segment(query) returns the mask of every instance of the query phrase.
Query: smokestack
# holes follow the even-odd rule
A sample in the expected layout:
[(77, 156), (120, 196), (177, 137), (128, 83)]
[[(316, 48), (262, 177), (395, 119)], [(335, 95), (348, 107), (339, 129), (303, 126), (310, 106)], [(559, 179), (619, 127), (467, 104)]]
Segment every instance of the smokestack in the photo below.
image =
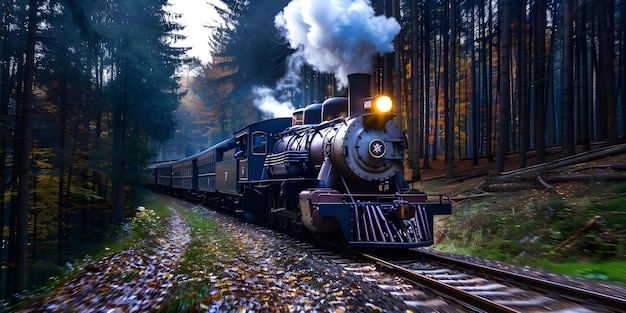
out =
[(371, 90), (370, 86), (371, 76), (370, 74), (360, 73), (353, 74), (348, 74), (348, 107), (349, 109), (348, 116), (356, 116), (365, 114), (365, 111), (363, 105), (365, 98), (371, 97)]

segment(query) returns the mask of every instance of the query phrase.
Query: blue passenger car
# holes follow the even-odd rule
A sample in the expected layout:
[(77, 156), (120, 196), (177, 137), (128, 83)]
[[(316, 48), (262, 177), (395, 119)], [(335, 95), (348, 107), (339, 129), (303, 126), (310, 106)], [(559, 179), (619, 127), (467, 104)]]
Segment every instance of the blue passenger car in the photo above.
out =
[(176, 162), (172, 166), (172, 188), (182, 192), (181, 196), (188, 198), (198, 198), (198, 178), (197, 155), (193, 155)]
[(170, 192), (172, 185), (172, 165), (177, 161), (172, 161), (156, 164), (153, 168), (155, 185), (159, 191), (164, 192)]
[(216, 166), (217, 162), (221, 162), (223, 160), (224, 152), (232, 149), (236, 147), (234, 138), (229, 138), (205, 150), (199, 154), (197, 158), (198, 174), (198, 190), (205, 195), (211, 195), (217, 192), (216, 177)]

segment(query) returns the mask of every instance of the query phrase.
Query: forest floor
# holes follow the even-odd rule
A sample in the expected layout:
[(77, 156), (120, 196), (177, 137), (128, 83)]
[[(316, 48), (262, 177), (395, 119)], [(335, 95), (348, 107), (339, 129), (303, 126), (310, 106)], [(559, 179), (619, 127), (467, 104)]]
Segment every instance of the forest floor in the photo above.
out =
[[(346, 271), (331, 261), (309, 254), (291, 240), (286, 240), (270, 229), (249, 224), (242, 228), (242, 221), (182, 200), (159, 196), (160, 202), (165, 202), (172, 215), (159, 223), (167, 231), (153, 233), (147, 239), (130, 248), (109, 255), (88, 265), (76, 276), (67, 280), (43, 295), (35, 295), (16, 312), (94, 312), (111, 313), (136, 312), (408, 312), (406, 304), (372, 282)], [(626, 293), (623, 288), (602, 284), (595, 284), (518, 266), (471, 257), (471, 261), (528, 275), (540, 275), (557, 281), (617, 295)], [(425, 307), (411, 312), (432, 312), (432, 308)], [(466, 259), (470, 256), (449, 255)]]
[[(414, 187), (429, 192), (443, 193), (453, 204), (453, 215), (440, 220), (436, 238), (437, 248), (449, 252), (472, 255), (484, 258), (562, 271), (564, 273), (593, 279), (598, 278), (626, 285), (626, 252), (626, 170), (626, 145), (622, 144), (608, 147), (598, 146), (591, 152), (582, 152), (579, 147), (574, 156), (564, 156), (560, 148), (547, 149), (547, 163), (537, 164), (534, 153), (528, 153), (528, 170), (518, 170), (518, 158), (516, 154), (507, 155), (504, 172), (494, 175), (495, 163), (481, 158), (476, 166), (471, 160), (455, 161), (454, 179), (446, 179), (446, 168), (442, 157), (435, 161), (430, 160), (429, 168), (420, 170), (421, 181), (415, 183)], [(566, 268), (570, 263), (574, 264), (571, 269)]]
[[(622, 167), (626, 165), (626, 145), (620, 145), (618, 149), (611, 149), (606, 154), (598, 153), (593, 156), (583, 157), (592, 153), (582, 151), (578, 149), (575, 156), (565, 157), (560, 148), (547, 149), (545, 165), (556, 164), (546, 169), (537, 163), (535, 152), (528, 152), (527, 168), (537, 168), (529, 173), (514, 174), (519, 168), (519, 159), (517, 154), (508, 154), (505, 159), (504, 170), (500, 175), (495, 174), (496, 161), (490, 161), (486, 158), (479, 158), (476, 165), (472, 159), (456, 160), (454, 164), (454, 178), (450, 179), (445, 178), (447, 170), (443, 156), (439, 156), (436, 160), (428, 160), (429, 167), (420, 169), (420, 180), (414, 183), (414, 187), (422, 190), (444, 194), (454, 202), (469, 201), (480, 198), (480, 194), (491, 194), (493, 188), (497, 188), (498, 202), (504, 205), (507, 201), (514, 204), (519, 203), (518, 191), (525, 189), (537, 191), (539, 196), (545, 196), (549, 198), (556, 195), (565, 199), (569, 197), (580, 196), (581, 192), (590, 194), (594, 191), (588, 188), (595, 184), (608, 181), (616, 183), (626, 182), (626, 178), (619, 175), (605, 177), (601, 175), (625, 171)], [(562, 177), (557, 183), (549, 184), (536, 180), (543, 175), (548, 175)], [(406, 169), (406, 177), (412, 177), (412, 169)], [(512, 176), (507, 180), (500, 180), (498, 176)], [(584, 178), (573, 174), (589, 174)], [(496, 182), (495, 186), (489, 186), (489, 182)], [(583, 161), (577, 163), (578, 158)], [(569, 175), (573, 179), (566, 179)]]
[[(443, 193), (451, 193), (473, 189), (477, 186), (481, 186), (487, 180), (492, 176), (497, 176), (495, 173), (495, 160), (490, 161), (486, 158), (479, 158), (476, 165), (472, 159), (455, 160), (454, 165), (454, 178), (451, 180), (446, 180), (446, 173), (447, 169), (445, 163), (444, 156), (438, 156), (437, 160), (428, 160), (429, 167), (420, 169), (421, 178), (419, 183), (427, 187), (435, 187)], [(570, 173), (574, 170), (580, 168), (589, 168), (621, 162), (626, 162), (626, 152), (615, 154), (609, 153), (605, 155), (600, 154), (597, 158), (593, 160), (568, 164), (564, 166), (556, 167), (553, 172), (562, 173)], [(510, 153), (505, 158), (503, 174), (507, 172), (514, 171), (519, 168), (519, 159), (518, 154)], [(547, 149), (545, 164), (568, 158), (563, 153), (560, 147)], [(536, 154), (533, 150), (527, 154), (527, 167), (538, 166)], [(579, 147), (576, 151), (577, 155), (586, 154)], [(411, 177), (411, 170), (408, 169), (406, 175)]]
[(407, 307), (402, 300), (392, 296), (373, 282), (363, 281), (361, 276), (349, 274), (339, 265), (309, 253), (287, 237), (278, 235), (271, 229), (244, 222), (240, 219), (208, 210), (202, 206), (165, 196), (158, 196), (157, 201), (167, 203), (173, 215), (158, 223), (165, 227), (165, 232), (151, 234), (145, 241), (132, 248), (111, 254), (87, 266), (76, 276), (67, 280), (43, 295), (32, 295), (33, 299), (22, 305), (16, 312), (100, 312), (104, 313), (141, 312), (395, 312)]
[(167, 235), (138, 241), (131, 248), (115, 253), (109, 254), (101, 259), (87, 265), (74, 277), (63, 282), (52, 291), (44, 295), (32, 295), (37, 301), (20, 308), (17, 312), (23, 313), (30, 312), (105, 312), (110, 313), (154, 311), (170, 294), (172, 289), (181, 278), (177, 273), (176, 269), (190, 239), (190, 231), (188, 226), (180, 215), (175, 210), (171, 209), (173, 214), (162, 222), (167, 230)]

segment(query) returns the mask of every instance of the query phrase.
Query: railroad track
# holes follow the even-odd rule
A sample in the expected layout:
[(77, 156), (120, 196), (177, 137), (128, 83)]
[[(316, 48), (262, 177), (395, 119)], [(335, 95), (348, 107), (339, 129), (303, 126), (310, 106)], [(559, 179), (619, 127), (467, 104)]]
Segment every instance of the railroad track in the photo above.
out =
[(489, 267), (475, 264), (419, 250), (410, 250), (415, 254), (415, 258), (391, 261), (376, 255), (365, 253), (356, 253), (359, 257), (396, 273), (403, 278), (421, 285), (459, 301), (471, 311), (486, 312), (554, 312), (584, 313), (591, 312), (626, 312), (626, 299), (624, 295), (619, 296), (603, 294), (595, 291), (558, 283), (541, 278), (523, 275)]
[[(525, 275), (456, 259), (419, 249), (405, 251), (389, 250), (372, 254), (355, 250), (344, 251), (331, 243), (306, 243), (291, 237), (295, 245), (322, 258), (331, 260), (353, 275), (361, 276), (364, 281), (377, 284), (380, 288), (403, 300), (408, 310), (415, 312), (460, 312), (511, 313), (515, 312), (602, 313), (626, 312), (626, 294), (613, 295), (552, 281), (547, 278)], [(391, 308), (372, 308), (376, 311), (392, 312)], [(394, 260), (389, 256), (399, 256)]]
[[(387, 250), (383, 252), (369, 253), (356, 250), (342, 251), (330, 246), (322, 247), (316, 244), (312, 245), (300, 242), (296, 244), (318, 256), (332, 261), (343, 267), (345, 271), (362, 277), (364, 281), (377, 283), (381, 289), (385, 290), (404, 301), (408, 309), (414, 312), (465, 312), (510, 313), (514, 312), (605, 313), (626, 312), (626, 295), (612, 295), (552, 281), (545, 278), (525, 275), (443, 256), (420, 249), (405, 251)], [(386, 312), (388, 307), (381, 310)]]
[[(421, 249), (409, 250), (385, 250), (387, 255), (368, 253), (353, 250), (343, 251), (332, 242), (299, 238), (283, 233), (277, 234), (277, 238), (290, 241), (301, 249), (319, 257), (334, 262), (352, 275), (361, 276), (364, 282), (373, 283), (390, 294), (403, 300), (407, 307), (402, 309), (414, 312), (516, 312), (603, 313), (626, 312), (626, 295), (609, 295), (575, 286), (553, 282), (543, 278), (519, 274), (447, 257)], [(376, 311), (391, 312), (398, 308), (372, 308)], [(403, 255), (394, 259), (390, 256)]]

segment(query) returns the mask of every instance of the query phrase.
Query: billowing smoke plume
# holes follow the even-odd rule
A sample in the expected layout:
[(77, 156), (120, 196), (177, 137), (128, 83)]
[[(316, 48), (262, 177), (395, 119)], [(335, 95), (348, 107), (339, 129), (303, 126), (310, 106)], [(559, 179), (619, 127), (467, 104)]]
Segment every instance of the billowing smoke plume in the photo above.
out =
[(399, 32), (400, 26), (395, 19), (376, 15), (368, 0), (292, 0), (275, 19), (276, 27), (281, 30), (293, 49), (297, 50), (294, 57), (299, 57), (319, 71), (329, 73), (334, 73), (341, 86), (347, 86), (347, 75), (353, 73), (370, 73), (373, 68), (373, 57), (378, 53), (387, 53), (393, 50), (393, 39)]
[[(275, 18), (275, 25), (289, 42), (291, 48), (297, 50), (289, 57), (287, 75), (277, 83), (277, 90), (290, 87), (297, 88), (300, 68), (304, 61), (320, 72), (334, 73), (340, 87), (344, 87), (348, 84), (347, 75), (354, 73), (371, 73), (373, 68), (373, 57), (378, 53), (387, 53), (393, 50), (393, 39), (399, 32), (400, 26), (395, 19), (382, 16), (376, 16), (369, 0), (292, 0)], [(285, 116), (291, 112), (293, 105), (284, 101), (276, 100), (273, 96), (275, 92), (267, 88), (255, 88), (254, 92), (256, 97), (255, 104), (258, 108), (274, 117)], [(279, 108), (279, 110), (269, 110), (273, 108)]]
[(288, 101), (282, 101), (274, 97), (274, 90), (266, 87), (253, 87), (252, 90), (255, 96), (254, 103), (255, 106), (262, 111), (270, 114), (272, 118), (285, 117), (291, 117), (294, 107), (292, 103)]
[(299, 90), (298, 86), (300, 78), (297, 69), (300, 69), (302, 65), (302, 59), (290, 57), (287, 60), (287, 64), (288, 68), (285, 76), (278, 81), (275, 90), (265, 87), (253, 87), (252, 90), (255, 98), (253, 102), (256, 107), (271, 118), (286, 117), (292, 116), (292, 113), (295, 107), (289, 100), (277, 98), (276, 96), (280, 91), (287, 90)]

